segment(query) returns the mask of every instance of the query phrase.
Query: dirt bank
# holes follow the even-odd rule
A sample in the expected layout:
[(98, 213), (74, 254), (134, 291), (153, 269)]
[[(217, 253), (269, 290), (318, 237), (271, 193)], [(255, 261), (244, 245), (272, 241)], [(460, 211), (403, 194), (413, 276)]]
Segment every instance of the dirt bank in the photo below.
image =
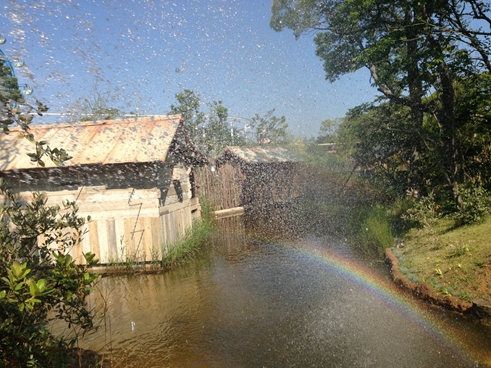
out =
[(470, 316), (477, 319), (482, 323), (491, 324), (491, 303), (486, 301), (476, 300), (472, 302), (466, 301), (453, 296), (444, 295), (434, 290), (430, 284), (422, 281), (416, 283), (403, 276), (399, 270), (399, 261), (390, 248), (385, 249), (386, 261), (390, 267), (392, 280), (400, 287), (411, 292), (418, 297), (429, 302), (429, 303)]

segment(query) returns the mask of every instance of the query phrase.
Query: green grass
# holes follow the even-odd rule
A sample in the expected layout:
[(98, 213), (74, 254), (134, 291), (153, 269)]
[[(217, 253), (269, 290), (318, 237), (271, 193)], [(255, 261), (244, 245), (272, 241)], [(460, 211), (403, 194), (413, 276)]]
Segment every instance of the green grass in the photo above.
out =
[(470, 300), (474, 298), (491, 299), (491, 288), (487, 287), (491, 282), (491, 242), (489, 238), (491, 231), (491, 217), (480, 224), (457, 226), (454, 220), (446, 219), (439, 219), (430, 227), (410, 230), (404, 240), (405, 246), (397, 251), (401, 262), (401, 267), (405, 267), (420, 279), (432, 284), (435, 289), (445, 294), (454, 295), (463, 299)]
[(162, 258), (159, 263), (163, 267), (167, 268), (184, 262), (195, 254), (202, 246), (208, 242), (214, 229), (213, 221), (209, 219), (203, 218), (203, 219), (196, 221), (191, 228), (187, 229), (183, 237), (180, 238), (175, 242), (171, 244), (164, 244), (162, 247)]
[(301, 207), (302, 219), (305, 224), (304, 231), (308, 233), (313, 233), (326, 234), (343, 238), (347, 238), (352, 246), (364, 253), (374, 253), (383, 254), (383, 249), (393, 246), (394, 240), (391, 229), (390, 218), (387, 211), (381, 206), (362, 204), (357, 204), (345, 205), (329, 203), (322, 203), (311, 201), (304, 201)]

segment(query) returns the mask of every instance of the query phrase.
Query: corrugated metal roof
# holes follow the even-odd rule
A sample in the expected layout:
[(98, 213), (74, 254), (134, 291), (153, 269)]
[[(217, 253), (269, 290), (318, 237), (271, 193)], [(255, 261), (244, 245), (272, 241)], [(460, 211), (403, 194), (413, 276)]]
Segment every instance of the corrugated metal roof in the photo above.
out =
[[(30, 125), (30, 131), (38, 141), (47, 141), (51, 148), (63, 148), (73, 158), (65, 163), (68, 166), (74, 165), (149, 162), (161, 160), (165, 160), (170, 146), (181, 120), (180, 114), (172, 116), (160, 116), (121, 120), (109, 120), (105, 121), (57, 125)], [(34, 168), (38, 167), (26, 154), (35, 150), (35, 145), (19, 135), (20, 128), (12, 128), (9, 135), (0, 132), (0, 171)], [(43, 159), (47, 167), (56, 167), (49, 158)]]
[(245, 162), (250, 164), (261, 163), (269, 163), (292, 162), (299, 162), (304, 160), (300, 156), (282, 147), (247, 147), (231, 146), (227, 146), (224, 153), (228, 150), (229, 152)]

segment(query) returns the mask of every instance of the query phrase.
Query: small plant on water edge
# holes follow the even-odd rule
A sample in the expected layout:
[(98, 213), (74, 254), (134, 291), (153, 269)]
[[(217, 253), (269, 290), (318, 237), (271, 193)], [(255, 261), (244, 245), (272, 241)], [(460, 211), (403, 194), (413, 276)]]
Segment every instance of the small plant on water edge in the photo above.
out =
[(106, 268), (108, 272), (115, 274), (120, 273), (124, 273), (135, 270), (139, 264), (137, 259), (135, 255), (126, 253), (126, 247), (123, 243), (123, 237), (121, 240), (121, 246), (119, 250), (119, 256), (113, 257), (109, 257)]
[(204, 218), (194, 222), (192, 227), (186, 230), (185, 234), (172, 244), (164, 244), (162, 247), (162, 254), (161, 265), (165, 267), (169, 267), (184, 261), (193, 255), (202, 245), (208, 241), (213, 230), (213, 221), (210, 219)]
[(184, 261), (193, 255), (201, 246), (207, 242), (215, 229), (215, 221), (213, 218), (214, 205), (205, 197), (201, 195), (199, 199), (201, 207), (201, 219), (193, 222), (193, 226), (185, 231), (184, 235), (172, 244), (164, 244), (161, 249), (161, 260), (160, 262), (163, 267), (169, 267)]

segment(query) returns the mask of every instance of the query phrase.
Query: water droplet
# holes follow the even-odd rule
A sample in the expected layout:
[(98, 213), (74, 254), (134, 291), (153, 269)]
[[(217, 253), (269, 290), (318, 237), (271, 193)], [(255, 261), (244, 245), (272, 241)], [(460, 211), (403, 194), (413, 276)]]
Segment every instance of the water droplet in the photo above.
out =
[(29, 95), (33, 93), (33, 89), (28, 85), (27, 84), (23, 87), (22, 91), (24, 94)]
[(0, 36), (0, 44), (4, 44), (6, 43), (6, 39), (5, 36), (1, 35)]
[(24, 64), (24, 62), (22, 58), (18, 58), (14, 59), (14, 63), (13, 61), (15, 67), (22, 67)]
[(131, 330), (134, 331), (136, 327), (136, 323), (135, 322), (131, 322)]

